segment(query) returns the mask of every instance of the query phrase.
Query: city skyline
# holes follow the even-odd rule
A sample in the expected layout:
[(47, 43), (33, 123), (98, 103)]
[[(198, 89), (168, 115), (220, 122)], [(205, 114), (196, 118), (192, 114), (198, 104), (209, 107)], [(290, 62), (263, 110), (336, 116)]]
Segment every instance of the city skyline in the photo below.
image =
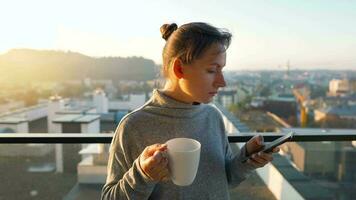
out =
[(227, 70), (259, 70), (263, 69), (284, 70), (289, 60), (291, 69), (356, 69), (356, 61), (353, 57), (353, 52), (356, 52), (356, 27), (351, 25), (356, 16), (352, 9), (356, 7), (356, 2), (346, 1), (293, 1), (289, 2), (277, 1), (255, 1), (251, 2), (235, 1), (210, 1), (204, 4), (199, 1), (190, 2), (162, 1), (147, 2), (143, 1), (122, 1), (90, 2), (80, 1), (72, 2), (66, 1), (50, 2), (38, 0), (29, 2), (9, 1), (3, 2), (0, 8), (0, 21), (3, 26), (0, 41), (0, 54), (6, 53), (9, 49), (17, 48), (48, 49), (78, 52), (90, 56), (98, 57), (107, 56), (141, 56), (154, 60), (156, 64), (161, 64), (161, 53), (164, 41), (160, 36), (159, 27), (164, 23), (174, 22), (180, 25), (193, 21), (204, 21), (218, 27), (228, 29), (233, 35), (233, 40), (227, 54)]

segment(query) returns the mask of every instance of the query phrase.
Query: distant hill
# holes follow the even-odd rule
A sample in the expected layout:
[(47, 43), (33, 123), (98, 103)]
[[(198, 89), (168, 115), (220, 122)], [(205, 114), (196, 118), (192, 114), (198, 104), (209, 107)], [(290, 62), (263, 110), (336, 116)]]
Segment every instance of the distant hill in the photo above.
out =
[(158, 68), (153, 61), (142, 57), (130, 57), (126, 58), (118, 57), (107, 57), (95, 58), (72, 52), (55, 51), (47, 50), (14, 49), (4, 54), (0, 55), (0, 78), (4, 78), (12, 80), (25, 81), (38, 80), (49, 81), (72, 80), (82, 79), (88, 77), (96, 79), (129, 80), (150, 80), (156, 78), (158, 72)]

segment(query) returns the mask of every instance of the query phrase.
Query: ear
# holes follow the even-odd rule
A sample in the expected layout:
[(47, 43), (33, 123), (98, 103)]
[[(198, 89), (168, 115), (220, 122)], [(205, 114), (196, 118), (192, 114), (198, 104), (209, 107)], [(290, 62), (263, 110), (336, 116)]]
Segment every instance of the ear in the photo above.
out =
[(181, 60), (179, 58), (175, 58), (173, 62), (173, 70), (174, 74), (177, 79), (181, 79), (183, 76), (183, 68)]

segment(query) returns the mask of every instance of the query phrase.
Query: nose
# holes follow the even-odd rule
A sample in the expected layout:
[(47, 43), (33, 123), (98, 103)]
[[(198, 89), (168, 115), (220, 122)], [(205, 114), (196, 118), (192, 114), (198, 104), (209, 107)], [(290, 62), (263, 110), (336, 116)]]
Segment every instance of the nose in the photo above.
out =
[(215, 82), (215, 86), (218, 87), (225, 87), (226, 85), (226, 84), (223, 73), (221, 71), (216, 77)]

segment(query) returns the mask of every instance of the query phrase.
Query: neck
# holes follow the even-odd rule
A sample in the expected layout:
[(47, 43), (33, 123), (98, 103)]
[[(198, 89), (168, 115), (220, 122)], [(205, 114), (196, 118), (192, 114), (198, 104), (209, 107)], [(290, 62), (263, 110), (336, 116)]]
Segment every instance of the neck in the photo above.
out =
[(189, 96), (184, 93), (181, 89), (178, 84), (174, 84), (170, 81), (167, 81), (163, 90), (162, 91), (164, 94), (178, 101), (188, 104), (193, 104), (197, 102), (192, 101)]

